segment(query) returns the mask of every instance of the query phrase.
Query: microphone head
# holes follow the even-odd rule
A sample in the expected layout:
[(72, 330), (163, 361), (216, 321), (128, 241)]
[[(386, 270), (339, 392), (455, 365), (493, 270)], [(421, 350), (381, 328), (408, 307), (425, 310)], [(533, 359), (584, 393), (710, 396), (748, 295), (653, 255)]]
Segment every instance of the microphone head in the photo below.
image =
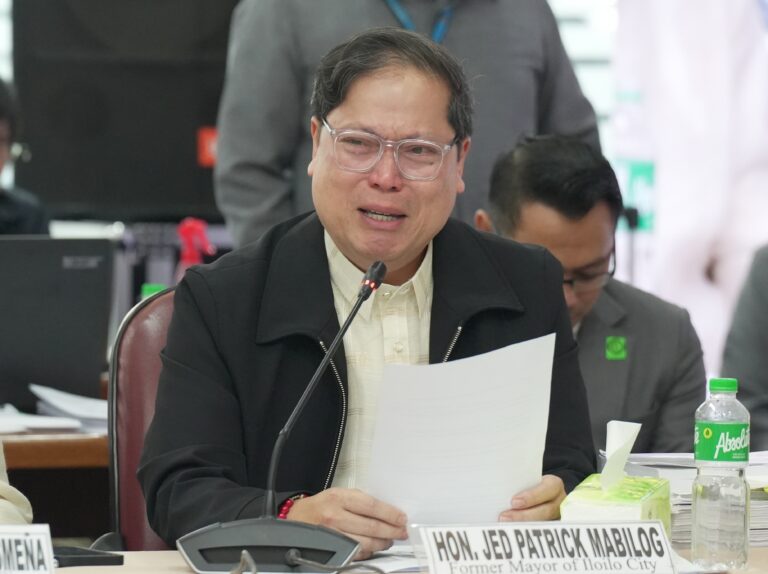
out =
[(360, 296), (365, 300), (379, 287), (385, 276), (387, 269), (385, 264), (381, 261), (374, 261), (368, 269), (362, 281), (360, 292)]

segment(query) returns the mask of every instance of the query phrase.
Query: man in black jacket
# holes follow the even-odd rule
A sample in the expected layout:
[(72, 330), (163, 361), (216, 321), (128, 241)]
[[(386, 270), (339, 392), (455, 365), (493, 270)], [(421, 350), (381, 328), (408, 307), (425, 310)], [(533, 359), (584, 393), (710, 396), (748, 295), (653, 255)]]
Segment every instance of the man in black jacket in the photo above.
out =
[(277, 476), (278, 500), (286, 518), (331, 526), (361, 541), (363, 557), (406, 536), (406, 517), (400, 510), (358, 489), (367, 467), (377, 385), (384, 362), (431, 363), (468, 357), (554, 332), (556, 339), (543, 479), (537, 487), (512, 495), (508, 509), (499, 508), (501, 520), (557, 519), (564, 494), (595, 468), (585, 393), (561, 288), (561, 268), (545, 251), (476, 232), (449, 218), (458, 194), (464, 191), (463, 167), (470, 148), (471, 99), (461, 67), (443, 48), (417, 35), (397, 29), (379, 29), (363, 33), (329, 52), (318, 70), (313, 97), (313, 157), (309, 166), (316, 212), (280, 224), (255, 243), (225, 256), (211, 266), (192, 268), (176, 290), (174, 314), (165, 351), (154, 420), (147, 436), (140, 474), (152, 526), (167, 542), (208, 523), (262, 515), (267, 467), (274, 441), (350, 308), (349, 285), (375, 260), (385, 261), (388, 270), (382, 286), (355, 321), (288, 440)]

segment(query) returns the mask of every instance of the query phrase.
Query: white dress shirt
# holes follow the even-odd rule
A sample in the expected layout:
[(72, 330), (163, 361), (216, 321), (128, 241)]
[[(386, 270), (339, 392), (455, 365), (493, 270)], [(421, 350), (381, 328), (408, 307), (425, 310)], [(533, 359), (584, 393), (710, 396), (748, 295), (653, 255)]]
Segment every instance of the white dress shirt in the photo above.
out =
[[(384, 364), (427, 364), (429, 359), (429, 335), (433, 287), (432, 272), (432, 244), (430, 243), (423, 261), (412, 278), (400, 286), (383, 284), (363, 305), (344, 337), (343, 342), (347, 365), (349, 394), (346, 428), (333, 486), (351, 488), (365, 488), (380, 386)], [(360, 270), (343, 255), (326, 231), (325, 244), (329, 265), (335, 308), (340, 326), (345, 321), (356, 300), (364, 272)]]

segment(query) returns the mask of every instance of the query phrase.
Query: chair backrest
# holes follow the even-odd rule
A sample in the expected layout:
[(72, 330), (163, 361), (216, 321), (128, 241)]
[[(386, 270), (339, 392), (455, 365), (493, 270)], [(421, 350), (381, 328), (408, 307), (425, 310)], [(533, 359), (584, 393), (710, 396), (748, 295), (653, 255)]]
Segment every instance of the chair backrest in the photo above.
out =
[(168, 289), (139, 302), (125, 317), (117, 333), (110, 360), (109, 394), (111, 518), (113, 531), (121, 536), (125, 550), (156, 550), (167, 549), (167, 545), (154, 533), (147, 521), (145, 501), (136, 474), (146, 431), (154, 414), (156, 393), (161, 366), (160, 353), (165, 345), (167, 332), (173, 310), (174, 289)]

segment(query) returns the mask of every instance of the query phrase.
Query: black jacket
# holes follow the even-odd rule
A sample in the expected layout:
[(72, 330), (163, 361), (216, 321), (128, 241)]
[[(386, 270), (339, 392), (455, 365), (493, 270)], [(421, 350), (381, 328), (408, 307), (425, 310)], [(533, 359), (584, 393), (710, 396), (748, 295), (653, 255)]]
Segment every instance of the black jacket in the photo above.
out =
[[(192, 268), (176, 289), (174, 313), (165, 347), (155, 416), (146, 438), (139, 474), (152, 527), (169, 543), (185, 533), (209, 523), (258, 516), (263, 511), (263, 490), (273, 442), (339, 328), (334, 305), (322, 225), (313, 213), (279, 225), (254, 244), (226, 255), (211, 265)], [(553, 332), (557, 332), (544, 471), (561, 476), (569, 490), (594, 469), (594, 456), (586, 397), (563, 297), (559, 263), (545, 251), (476, 232), (461, 222), (449, 221), (433, 242), (434, 288), (430, 332), (430, 363), (467, 357)], [(341, 348), (308, 404), (286, 444), (277, 477), (278, 501), (294, 491), (319, 492), (331, 484), (343, 435), (346, 415), (346, 361)], [(510, 405), (510, 416), (516, 416), (514, 405)]]

